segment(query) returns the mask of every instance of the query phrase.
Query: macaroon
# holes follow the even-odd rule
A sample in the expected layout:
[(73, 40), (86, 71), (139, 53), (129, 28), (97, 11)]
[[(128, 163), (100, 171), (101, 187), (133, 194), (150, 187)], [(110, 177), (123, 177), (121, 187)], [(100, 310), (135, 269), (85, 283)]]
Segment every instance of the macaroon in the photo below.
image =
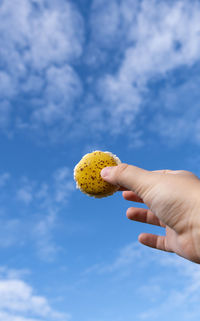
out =
[(86, 154), (74, 168), (74, 178), (76, 182), (76, 187), (89, 196), (97, 198), (101, 198), (109, 196), (114, 194), (119, 188), (119, 187), (111, 184), (103, 180), (100, 175), (101, 171), (104, 167), (111, 166), (116, 166), (121, 163), (120, 159), (115, 155), (110, 152), (94, 151), (94, 152)]

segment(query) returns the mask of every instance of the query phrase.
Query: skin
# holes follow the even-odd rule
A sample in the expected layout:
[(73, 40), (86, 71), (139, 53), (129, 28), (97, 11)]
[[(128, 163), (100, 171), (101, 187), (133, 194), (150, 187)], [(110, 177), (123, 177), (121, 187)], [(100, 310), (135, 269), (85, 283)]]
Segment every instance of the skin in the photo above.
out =
[(173, 252), (189, 260), (200, 264), (200, 179), (192, 173), (187, 171), (173, 171), (169, 170), (153, 171), (149, 171), (127, 164), (121, 164), (114, 167), (106, 167), (101, 171), (101, 175), (104, 180), (114, 185), (120, 186), (120, 188), (123, 192), (124, 199), (130, 201), (138, 203), (145, 203), (149, 209), (138, 208), (134, 206), (127, 209), (127, 217), (131, 220), (158, 226), (165, 229), (165, 236), (143, 233), (139, 235), (139, 241), (143, 244), (150, 247), (164, 251)]

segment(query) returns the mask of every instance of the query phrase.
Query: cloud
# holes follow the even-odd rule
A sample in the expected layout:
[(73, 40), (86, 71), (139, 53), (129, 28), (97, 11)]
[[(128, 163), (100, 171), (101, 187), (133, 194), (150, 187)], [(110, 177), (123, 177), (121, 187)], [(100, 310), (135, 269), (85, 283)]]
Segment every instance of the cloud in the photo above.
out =
[[(58, 312), (53, 309), (50, 305), (47, 299), (43, 296), (37, 295), (32, 287), (26, 282), (21, 279), (17, 278), (8, 278), (5, 276), (0, 278), (0, 320), (5, 321), (43, 321), (47, 319), (50, 320), (66, 320), (66, 321), (70, 319), (70, 315)], [(9, 274), (9, 270), (4, 268), (4, 274)]]
[(39, 126), (44, 125), (51, 126), (55, 124), (59, 124), (64, 123), (65, 125), (73, 122), (73, 114), (72, 109), (74, 100), (81, 94), (82, 88), (79, 78), (75, 72), (70, 66), (67, 65), (60, 68), (54, 66), (49, 68), (46, 75), (46, 86), (44, 94), (45, 104), (32, 113), (32, 118), (33, 126)]
[(92, 273), (96, 273), (101, 275), (105, 275), (108, 274), (113, 275), (117, 274), (123, 277), (125, 277), (129, 276), (131, 272), (134, 265), (139, 263), (143, 256), (143, 251), (141, 247), (135, 242), (128, 244), (123, 247), (119, 250), (119, 252), (113, 260), (112, 262), (105, 264), (107, 263), (98, 263), (86, 269), (83, 273), (83, 275), (87, 275)]
[(24, 317), (26, 318), (19, 316), (13, 315), (6, 312), (1, 312), (0, 310), (0, 320), (3, 321), (41, 321), (38, 319), (32, 318), (26, 317), (28, 318)]
[(22, 227), (19, 219), (15, 218), (14, 219), (10, 219), (0, 218), (0, 248), (7, 248), (16, 244), (17, 241), (19, 246), (23, 245), (23, 241), (21, 237)]
[[(200, 5), (198, 1), (183, 0), (170, 2), (151, 0), (137, 1), (133, 0), (117, 1), (93, 0), (87, 22), (72, 2), (61, 0), (47, 2), (22, 0), (20, 4), (15, 0), (11, 4), (5, 1), (1, 3), (0, 22), (0, 31), (2, 47), (0, 77), (1, 81), (0, 96), (0, 110), (2, 114), (0, 128), (5, 132), (12, 131), (29, 132), (54, 142), (85, 137), (101, 138), (105, 133), (113, 136), (129, 134), (131, 146), (143, 146), (146, 137), (153, 132), (163, 137), (177, 136), (173, 141), (179, 142), (194, 136), (193, 142), (199, 143), (199, 116), (197, 108), (187, 102), (186, 108), (191, 111), (190, 124), (195, 119), (195, 131), (189, 124), (190, 129), (185, 132), (182, 139), (180, 134), (187, 121), (188, 113), (184, 111), (176, 121), (169, 122), (174, 116), (166, 116), (167, 109), (165, 103), (166, 96), (159, 93), (164, 82), (172, 83), (171, 91), (176, 91), (173, 87), (174, 72), (181, 72), (185, 73), (185, 86), (191, 87), (186, 79), (199, 60), (200, 39), (199, 34)], [(160, 100), (159, 109), (155, 108), (158, 93)], [(179, 110), (178, 100), (173, 109)], [(170, 122), (171, 126), (166, 126)]]
[(55, 201), (58, 202), (64, 202), (68, 199), (68, 195), (74, 190), (74, 182), (72, 182), (72, 171), (68, 170), (70, 169), (66, 167), (62, 167), (56, 171), (54, 175), (55, 187)]
[(0, 174), (0, 188), (4, 187), (9, 180), (10, 178), (10, 174), (7, 172)]
[[(4, 1), (1, 5), (1, 31), (2, 41), (5, 41), (2, 54), (2, 58), (7, 65), (8, 70), (12, 73), (14, 72), (23, 76), (26, 72), (27, 65), (31, 67), (35, 71), (40, 71), (52, 64), (62, 64), (74, 57), (78, 57), (81, 53), (82, 49), (81, 43), (82, 33), (82, 28), (76, 28), (82, 25), (81, 17), (75, 9), (69, 2), (61, 1), (51, 1), (46, 5), (45, 1), (32, 1), (22, 0), (19, 5), (17, 0), (14, 0), (11, 4)], [(11, 62), (9, 58), (13, 58)], [(7, 27), (9, 23), (10, 28)]]
[[(107, 10), (106, 1), (102, 0), (94, 1), (91, 22), (102, 52), (107, 51), (110, 43), (112, 50), (112, 61), (116, 59), (115, 68), (113, 68), (100, 78), (98, 83), (99, 97), (102, 97), (103, 102), (102, 107), (107, 115), (106, 122), (106, 126), (110, 128), (111, 132), (118, 133), (123, 133), (125, 129), (137, 131), (141, 131), (142, 118), (149, 113), (148, 103), (152, 104), (151, 98), (151, 93), (161, 79), (167, 80), (171, 80), (173, 72), (179, 68), (183, 70), (190, 69), (193, 65), (199, 61), (199, 56), (200, 40), (199, 36), (200, 28), (199, 24), (200, 14), (200, 6), (198, 1), (191, 2), (186, 0), (170, 2), (162, 1), (137, 1), (127, 0), (122, 2), (113, 0), (109, 2), (108, 11)], [(178, 126), (182, 132), (183, 122), (187, 122), (187, 114), (181, 117), (185, 119), (179, 121)], [(161, 101), (159, 113), (163, 115), (158, 118), (157, 124), (166, 116), (162, 114), (162, 105), (165, 101)], [(196, 117), (198, 115), (196, 108), (188, 104), (187, 107)], [(151, 122), (152, 114), (146, 117), (147, 123)], [(198, 132), (199, 124), (196, 120), (196, 127)], [(164, 122), (167, 127), (168, 119)], [(185, 136), (189, 137), (190, 131)], [(175, 109), (180, 108), (175, 105)], [(110, 59), (111, 55), (106, 58)]]
[(35, 240), (37, 248), (37, 252), (40, 258), (41, 259), (45, 261), (50, 262), (54, 260), (56, 256), (57, 253), (60, 249), (54, 242), (52, 239), (52, 233), (55, 227), (58, 211), (58, 210), (53, 208), (47, 208), (44, 214), (40, 216), (38, 220), (35, 224), (32, 230), (32, 235), (34, 240)]
[[(136, 295), (139, 303), (141, 297), (142, 302), (147, 301), (146, 308), (142, 304), (142, 312), (133, 316), (139, 320), (148, 320), (152, 318), (159, 321), (162, 316), (165, 321), (171, 317), (183, 320), (196, 320), (200, 312), (198, 303), (200, 298), (199, 292), (200, 288), (200, 266), (173, 254), (159, 251), (148, 248), (137, 243), (133, 242), (128, 244), (121, 248), (115, 256), (109, 262), (96, 264), (85, 271), (84, 275), (98, 274), (107, 281), (112, 279), (112, 288), (117, 281), (117, 287), (121, 281), (121, 287), (125, 286), (127, 291), (131, 286), (131, 296)], [(167, 316), (166, 320), (163, 316)], [(132, 291), (136, 288), (135, 292)]]
[[(198, 73), (199, 73), (199, 69), (197, 66), (194, 71), (187, 75), (186, 80), (184, 76), (182, 83), (176, 84), (168, 84), (164, 85), (157, 97), (157, 102), (155, 105), (155, 115), (150, 126), (152, 131), (157, 132), (162, 137), (171, 145), (177, 143), (184, 142), (188, 140), (191, 142), (200, 143), (200, 114), (199, 110), (200, 106), (199, 102), (200, 98), (199, 90), (200, 80)], [(160, 110), (160, 105), (162, 102), (162, 110)]]
[(17, 197), (18, 199), (26, 204), (29, 204), (32, 200), (33, 198), (30, 186), (26, 186), (22, 188), (20, 188), (17, 192)]
[[(146, 247), (136, 242), (125, 244), (125, 245), (114, 253), (109, 252), (110, 259), (106, 259), (104, 262), (100, 262), (88, 268), (83, 274), (84, 280), (89, 279), (98, 278), (100, 284), (106, 284), (106, 288), (109, 294), (113, 296), (113, 293), (118, 293), (120, 302), (125, 302), (125, 308), (122, 316), (121, 311), (118, 312), (119, 320), (125, 318), (132, 321), (133, 313), (136, 320), (148, 320), (152, 319), (156, 321), (162, 319), (166, 321), (170, 318), (184, 320), (197, 320), (200, 312), (198, 303), (200, 298), (200, 266), (175, 255), (175, 254), (163, 252)], [(101, 292), (101, 285), (99, 289)]]
[(123, 269), (123, 276), (125, 272), (126, 275), (129, 269), (128, 268), (128, 267), (133, 264), (139, 259), (141, 259), (141, 252), (138, 246), (139, 245), (135, 243), (131, 243), (121, 248), (118, 255), (113, 262), (109, 264), (102, 267), (99, 271), (101, 273), (115, 273), (120, 271), (120, 273), (121, 273)]
[(92, 34), (93, 40), (99, 43), (104, 46), (108, 47), (113, 45), (113, 41), (115, 41), (113, 35), (117, 36), (119, 32), (121, 16), (120, 8), (117, 2), (112, 0), (107, 3), (106, 1), (102, 1), (96, 0), (98, 1), (93, 1), (92, 8), (90, 26), (91, 24)]
[[(51, 127), (53, 123), (62, 122), (67, 123), (71, 116), (71, 111), (75, 98), (80, 96), (82, 89), (81, 82), (77, 73), (71, 63), (77, 60), (80, 56), (82, 52), (83, 34), (83, 23), (82, 18), (73, 4), (68, 1), (61, 0), (57, 1), (52, 0), (47, 4), (45, 0), (39, 1), (35, 0), (33, 1), (23, 0), (19, 2), (15, 0), (11, 4), (5, 1), (1, 2), (0, 19), (1, 54), (0, 77), (1, 88), (0, 89), (0, 107), (3, 101), (8, 101), (13, 114), (13, 118), (10, 127), (14, 130), (18, 129), (35, 130), (41, 127)], [(1, 107), (6, 123), (9, 116), (7, 111)]]
[(160, 261), (160, 266), (164, 269), (168, 268), (173, 269), (174, 276), (167, 277), (171, 288), (163, 293), (161, 292), (164, 288), (164, 283), (161, 276), (156, 280), (154, 280), (154, 286), (153, 283), (146, 286), (146, 295), (143, 293), (144, 296), (148, 296), (155, 285), (155, 281), (159, 283), (160, 290), (157, 291), (157, 297), (154, 290), (155, 303), (159, 297), (164, 298), (159, 305), (159, 308), (154, 306), (141, 313), (139, 317), (142, 320), (147, 320), (152, 317), (156, 320), (159, 320), (162, 315), (174, 316), (175, 312), (176, 317), (186, 321), (187, 320), (196, 320), (200, 312), (199, 306), (196, 304), (200, 298), (199, 293), (200, 285), (199, 280), (200, 270), (199, 266), (176, 256), (163, 256)]
[[(55, 170), (55, 171), (50, 178), (48, 182), (40, 182), (32, 181), (27, 177), (22, 177), (20, 184), (21, 186), (17, 189), (16, 194), (16, 199), (28, 205), (34, 201), (42, 208), (47, 207), (53, 204), (62, 206), (67, 201), (69, 196), (74, 189), (73, 172), (70, 168), (66, 167), (62, 167)], [(2, 183), (4, 182), (8, 174), (4, 173), (2, 176)], [(0, 183), (1, 181), (1, 175), (0, 177)]]
[(2, 100), (5, 99), (7, 99), (11, 97), (15, 94), (15, 87), (12, 81), (11, 77), (7, 72), (1, 71), (0, 74), (0, 85), (1, 83), (0, 90), (0, 96)]
[(31, 271), (27, 269), (12, 269), (5, 266), (0, 266), (0, 278), (3, 279), (22, 279), (30, 275), (31, 273)]
[(11, 112), (12, 108), (8, 100), (2, 100), (0, 104), (0, 112), (1, 116), (0, 121), (0, 128), (3, 132), (8, 134), (9, 125), (10, 125)]
[[(66, 205), (72, 193), (75, 189), (75, 184), (73, 180), (73, 171), (67, 167), (59, 167), (46, 181), (32, 180), (27, 177), (23, 177), (19, 179), (18, 184), (14, 183), (13, 179), (7, 172), (0, 174), (1, 203), (0, 222), (0, 247), (3, 248), (15, 247), (16, 246), (22, 248), (28, 245), (28, 244), (34, 247), (37, 255), (43, 260), (49, 262), (54, 260), (58, 252), (61, 248), (57, 245), (54, 239), (54, 235), (59, 224), (59, 217)], [(5, 192), (6, 185), (9, 180), (9, 189)], [(18, 210), (13, 214), (13, 207)], [(8, 216), (11, 214), (12, 218)]]
[(72, 172), (69, 168), (65, 167), (61, 167), (55, 171), (52, 177), (52, 183), (48, 184), (43, 182), (39, 189), (36, 193), (36, 197), (35, 202), (39, 202), (39, 207), (37, 210), (37, 212), (41, 213), (38, 220), (33, 229), (33, 237), (36, 238), (36, 242), (40, 258), (47, 261), (53, 261), (57, 253), (61, 248), (55, 244), (52, 238), (52, 234), (54, 229), (57, 224), (57, 218), (64, 205), (66, 204), (71, 194), (75, 188), (74, 183), (72, 179)]

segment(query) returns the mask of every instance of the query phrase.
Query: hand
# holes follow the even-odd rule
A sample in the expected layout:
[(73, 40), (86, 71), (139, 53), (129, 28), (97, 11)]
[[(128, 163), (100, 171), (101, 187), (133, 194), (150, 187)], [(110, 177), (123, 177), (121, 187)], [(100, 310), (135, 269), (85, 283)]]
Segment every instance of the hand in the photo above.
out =
[(127, 200), (137, 202), (143, 202), (147, 205), (149, 209), (130, 207), (127, 211), (127, 217), (132, 220), (164, 227), (166, 230), (166, 236), (157, 235), (146, 233), (139, 234), (139, 241), (145, 245), (161, 250), (175, 253), (193, 262), (200, 263), (200, 181), (193, 173), (186, 171), (178, 171), (164, 170), (151, 172), (137, 167), (125, 164), (121, 164), (113, 167), (107, 167), (102, 170), (101, 175), (104, 180), (118, 186), (123, 190), (123, 197)]

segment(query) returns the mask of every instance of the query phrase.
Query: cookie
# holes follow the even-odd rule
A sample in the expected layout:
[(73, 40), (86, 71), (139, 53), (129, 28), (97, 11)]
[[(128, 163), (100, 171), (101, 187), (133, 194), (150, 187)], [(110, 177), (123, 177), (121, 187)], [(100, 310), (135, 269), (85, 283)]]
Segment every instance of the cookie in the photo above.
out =
[(94, 151), (94, 152), (84, 155), (80, 162), (75, 166), (74, 171), (74, 178), (76, 182), (76, 186), (84, 193), (90, 196), (97, 198), (101, 198), (106, 197), (115, 193), (119, 188), (119, 187), (111, 184), (103, 180), (100, 175), (101, 171), (104, 167), (111, 166), (116, 166), (121, 163), (120, 159), (116, 156), (109, 152), (98, 151)]

